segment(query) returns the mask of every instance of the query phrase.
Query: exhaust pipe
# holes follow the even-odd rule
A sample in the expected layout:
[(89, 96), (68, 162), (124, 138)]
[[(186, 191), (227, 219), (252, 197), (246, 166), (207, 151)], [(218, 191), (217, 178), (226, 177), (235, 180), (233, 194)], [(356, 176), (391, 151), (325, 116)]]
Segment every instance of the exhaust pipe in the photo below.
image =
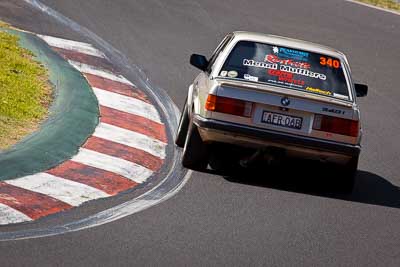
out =
[(266, 162), (269, 166), (277, 165), (282, 162), (286, 155), (286, 151), (285, 150), (281, 148), (272, 147), (269, 147), (265, 148), (257, 149), (251, 156), (247, 157), (244, 158), (239, 161), (241, 167), (247, 168), (252, 166), (253, 165), (257, 162), (262, 161)]

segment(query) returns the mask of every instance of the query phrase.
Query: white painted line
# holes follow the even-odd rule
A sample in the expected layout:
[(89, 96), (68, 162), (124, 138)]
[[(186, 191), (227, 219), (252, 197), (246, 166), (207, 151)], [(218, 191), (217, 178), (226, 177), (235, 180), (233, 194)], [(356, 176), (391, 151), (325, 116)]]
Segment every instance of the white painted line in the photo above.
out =
[(383, 11), (397, 15), (400, 15), (400, 12), (397, 12), (397, 11), (384, 8), (369, 4), (361, 2), (354, 0), (345, 0), (345, 1), (360, 5), (375, 9), (382, 11)]
[(93, 56), (102, 58), (106, 58), (105, 54), (95, 48), (90, 44), (74, 41), (55, 37), (42, 35), (37, 35), (41, 38), (48, 44), (53, 47), (60, 48), (77, 52)]
[(32, 219), (26, 215), (19, 211), (14, 209), (14, 208), (8, 206), (1, 203), (0, 204), (0, 225), (4, 225), (8, 224), (19, 223), (27, 221), (31, 221)]
[(136, 87), (136, 86), (124, 77), (121, 75), (117, 75), (108, 71), (102, 69), (97, 67), (82, 63), (70, 60), (68, 62), (74, 67), (81, 72), (84, 73), (95, 75), (100, 77), (118, 82), (130, 85)]
[(142, 166), (126, 160), (104, 154), (91, 150), (81, 148), (78, 154), (70, 160), (77, 162), (97, 168), (118, 174), (127, 178), (137, 183), (141, 183), (147, 180), (153, 173), (152, 171)]
[(100, 198), (108, 197), (109, 195), (102, 191), (92, 187), (76, 182), (64, 179), (50, 174), (44, 173), (40, 173), (32, 175), (12, 180), (5, 181), (5, 183), (39, 193), (41, 193), (57, 199), (69, 204), (73, 206), (77, 206), (87, 201)]
[(92, 88), (99, 102), (99, 104), (104, 106), (125, 112), (143, 117), (152, 120), (156, 122), (161, 123), (161, 119), (159, 114), (155, 107), (150, 104), (135, 98), (115, 93), (104, 90), (97, 88)]
[(93, 135), (94, 136), (125, 145), (145, 151), (159, 158), (164, 159), (166, 155), (165, 149), (167, 144), (160, 141), (139, 133), (131, 131), (105, 123), (100, 123), (96, 129)]

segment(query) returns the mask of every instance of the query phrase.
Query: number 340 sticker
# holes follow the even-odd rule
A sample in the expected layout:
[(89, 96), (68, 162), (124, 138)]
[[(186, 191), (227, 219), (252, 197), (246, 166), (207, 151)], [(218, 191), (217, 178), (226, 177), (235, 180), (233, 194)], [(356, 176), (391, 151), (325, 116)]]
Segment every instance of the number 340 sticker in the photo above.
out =
[(324, 66), (328, 66), (329, 67), (338, 69), (340, 66), (340, 62), (339, 60), (325, 57), (320, 57), (320, 64)]

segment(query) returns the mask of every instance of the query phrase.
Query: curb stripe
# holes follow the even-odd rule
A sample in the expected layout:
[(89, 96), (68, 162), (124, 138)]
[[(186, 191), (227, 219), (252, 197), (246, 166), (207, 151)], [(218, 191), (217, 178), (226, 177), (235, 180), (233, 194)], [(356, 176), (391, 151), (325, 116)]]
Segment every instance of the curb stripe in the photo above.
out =
[[(33, 175), (6, 181), (5, 183), (28, 190), (46, 195), (62, 201), (71, 205), (72, 206), (77, 206), (89, 200), (107, 197), (110, 196), (104, 192), (99, 190), (92, 187), (87, 186), (83, 184), (68, 180), (46, 173), (40, 173)], [(39, 204), (43, 205), (44, 203)]]
[(32, 219), (19, 211), (1, 203), (0, 204), (0, 225), (11, 224), (15, 223), (19, 223), (27, 221), (31, 221)]
[(85, 76), (92, 87), (96, 87), (101, 89), (104, 90), (116, 93), (130, 97), (136, 98), (140, 100), (145, 102), (150, 103), (150, 102), (146, 94), (134, 87), (130, 85), (111, 80), (90, 74), (86, 73)]
[(0, 203), (1, 203), (19, 211), (29, 217), (33, 219), (37, 219), (41, 217), (65, 210), (69, 209), (72, 207), (66, 203), (48, 196), (8, 184), (4, 182), (0, 182)]
[(97, 137), (93, 136), (88, 139), (88, 140), (84, 147), (84, 148), (96, 151), (101, 153), (120, 158), (138, 164), (147, 168), (154, 172), (159, 170), (163, 164), (163, 160), (149, 153), (142, 150), (117, 143)]
[(111, 80), (119, 82), (133, 86), (135, 86), (135, 85), (121, 75), (117, 75), (113, 73), (109, 72), (97, 67), (82, 63), (70, 60), (68, 62), (74, 67), (81, 72), (85, 74), (90, 74), (94, 75)]
[(101, 169), (118, 174), (131, 180), (137, 183), (141, 183), (145, 181), (149, 177), (154, 173), (152, 171), (140, 165), (115, 157), (104, 154), (91, 150), (81, 148), (78, 154), (71, 159), (73, 161)]
[(110, 195), (115, 195), (121, 192), (129, 189), (135, 187), (137, 183), (114, 173), (90, 166), (85, 165), (80, 163), (71, 161), (67, 161), (51, 170), (47, 171), (47, 173), (66, 179), (85, 184), (89, 186), (93, 187), (105, 192)]
[(102, 58), (106, 58), (105, 54), (95, 48), (90, 44), (59, 38), (50, 36), (38, 35), (41, 38), (48, 44), (53, 47), (55, 47), (78, 52), (85, 54)]
[(111, 108), (103, 106), (100, 106), (101, 122), (113, 125), (131, 131), (137, 132), (158, 140), (162, 142), (167, 143), (167, 138), (165, 130), (164, 125), (142, 117), (137, 115), (131, 114)]
[(166, 154), (166, 149), (168, 142), (165, 126), (162, 122), (159, 112), (149, 99), (147, 95), (126, 78), (114, 72), (114, 68), (103, 53), (90, 44), (48, 36), (38, 35), (56, 52), (65, 59), (86, 78), (98, 100), (101, 115), (100, 122), (92, 135), (72, 159), (64, 162), (48, 171), (11, 180), (0, 182), (0, 225), (35, 220), (41, 217), (67, 210), (91, 200), (112, 196), (135, 187), (139, 184), (144, 182), (162, 167)]
[(113, 68), (111, 64), (104, 58), (99, 57), (81, 53), (70, 50), (62, 49), (64, 48), (50, 47), (59, 54), (66, 60), (70, 60), (78, 62), (80, 62), (91, 65), (99, 66), (109, 71), (113, 71)]
[(97, 88), (93, 88), (94, 93), (98, 99), (100, 105), (115, 109), (128, 113), (136, 115), (152, 120), (156, 122), (161, 123), (160, 117), (157, 111), (153, 105), (147, 103), (134, 98), (110, 92)]
[(142, 134), (130, 131), (108, 124), (101, 122), (94, 132), (93, 136), (99, 137), (108, 140), (142, 150), (162, 159), (164, 159), (166, 154), (165, 148), (167, 144)]

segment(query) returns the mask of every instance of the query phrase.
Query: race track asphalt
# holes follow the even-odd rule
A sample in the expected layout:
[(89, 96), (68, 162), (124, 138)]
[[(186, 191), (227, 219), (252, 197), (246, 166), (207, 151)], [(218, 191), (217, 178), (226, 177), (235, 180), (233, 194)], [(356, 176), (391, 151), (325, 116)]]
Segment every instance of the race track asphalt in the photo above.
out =
[(340, 266), (400, 266), (400, 260), (400, 141), (399, 106), (400, 16), (339, 0), (323, 1), (306, 0), (298, 1), (231, 0), (219, 1), (205, 0), (201, 1), (161, 0), (136, 1), (132, 0), (45, 0), (44, 3), (84, 26), (111, 43), (144, 70), (154, 85), (166, 90), (179, 107), (183, 105), (188, 86), (197, 72), (187, 63), (191, 53), (210, 54), (225, 34), (234, 30), (248, 30), (282, 35), (312, 41), (337, 48), (348, 56), (355, 79), (370, 86), (369, 96), (359, 100), (363, 114), (364, 132), (363, 147), (355, 191), (349, 196), (334, 192), (323, 186), (314, 186), (305, 176), (312, 175), (314, 180), (324, 180), (324, 172), (315, 173), (312, 168), (293, 177), (286, 167), (271, 173), (267, 168), (263, 176), (250, 174), (235, 178), (209, 173), (194, 173), (184, 188), (173, 198), (159, 205), (112, 223), (87, 230), (54, 237), (0, 243), (1, 266), (59, 266), (67, 265), (78, 266), (187, 265)]

